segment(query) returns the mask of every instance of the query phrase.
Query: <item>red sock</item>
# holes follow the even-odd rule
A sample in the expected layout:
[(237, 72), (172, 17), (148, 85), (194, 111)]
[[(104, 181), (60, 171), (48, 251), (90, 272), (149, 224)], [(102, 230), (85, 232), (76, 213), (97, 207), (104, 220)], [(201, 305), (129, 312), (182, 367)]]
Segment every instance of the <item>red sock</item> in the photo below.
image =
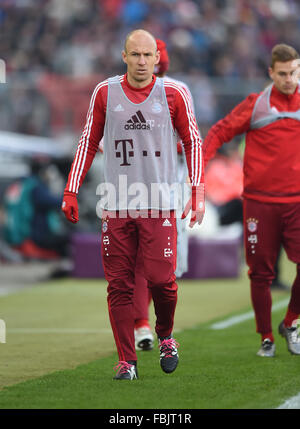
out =
[(261, 334), (262, 339), (262, 343), (265, 339), (269, 339), (273, 344), (274, 342), (274, 338), (272, 332), (265, 334)]
[(138, 329), (145, 326), (150, 328), (149, 321), (146, 319), (137, 319), (139, 320), (135, 320), (135, 329)]
[(299, 315), (298, 313), (295, 313), (288, 309), (285, 317), (284, 322), (285, 327), (291, 327), (293, 322), (293, 321), (298, 319)]

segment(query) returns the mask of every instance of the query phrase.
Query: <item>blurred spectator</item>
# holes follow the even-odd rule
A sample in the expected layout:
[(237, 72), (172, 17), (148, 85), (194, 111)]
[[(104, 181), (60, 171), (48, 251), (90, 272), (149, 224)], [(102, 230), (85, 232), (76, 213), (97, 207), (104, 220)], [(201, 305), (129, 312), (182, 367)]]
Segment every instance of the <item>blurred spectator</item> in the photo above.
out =
[(208, 164), (205, 171), (206, 183), (206, 197), (217, 209), (220, 225), (229, 225), (236, 222), (242, 224), (243, 216), (242, 201), (241, 196), (243, 188), (243, 163), (237, 146), (235, 142), (231, 142), (226, 148), (222, 147), (218, 152), (216, 157), (211, 160)]
[(17, 180), (9, 185), (4, 195), (4, 199), (3, 210), (4, 214), (3, 231), (3, 236), (6, 241), (12, 248), (18, 250), (25, 257), (29, 259), (56, 259), (68, 256), (69, 237), (63, 230), (59, 213), (62, 197), (52, 194), (47, 183), (47, 178), (48, 166), (44, 160), (33, 160), (31, 164), (31, 175), (22, 179)]

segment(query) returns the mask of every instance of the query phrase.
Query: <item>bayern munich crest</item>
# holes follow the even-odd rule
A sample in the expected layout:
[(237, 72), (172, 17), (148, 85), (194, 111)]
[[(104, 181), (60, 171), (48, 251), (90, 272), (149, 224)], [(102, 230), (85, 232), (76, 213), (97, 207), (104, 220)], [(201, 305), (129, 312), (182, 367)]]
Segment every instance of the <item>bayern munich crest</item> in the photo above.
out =
[(152, 111), (155, 113), (161, 113), (162, 109), (162, 105), (158, 102), (154, 102), (152, 106)]
[(102, 231), (105, 233), (108, 229), (108, 225), (107, 221), (103, 221), (102, 226)]
[(247, 226), (248, 230), (252, 233), (256, 231), (257, 230), (257, 226), (258, 220), (254, 218), (250, 218), (245, 222), (247, 222)]

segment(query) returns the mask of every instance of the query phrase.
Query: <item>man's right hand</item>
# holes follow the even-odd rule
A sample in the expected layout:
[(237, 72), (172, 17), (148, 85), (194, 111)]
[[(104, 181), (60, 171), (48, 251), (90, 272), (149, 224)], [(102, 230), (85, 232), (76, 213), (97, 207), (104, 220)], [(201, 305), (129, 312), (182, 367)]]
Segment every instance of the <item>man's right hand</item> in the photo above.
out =
[(64, 194), (62, 205), (62, 210), (69, 221), (73, 223), (77, 223), (79, 219), (77, 196), (75, 193), (65, 191)]

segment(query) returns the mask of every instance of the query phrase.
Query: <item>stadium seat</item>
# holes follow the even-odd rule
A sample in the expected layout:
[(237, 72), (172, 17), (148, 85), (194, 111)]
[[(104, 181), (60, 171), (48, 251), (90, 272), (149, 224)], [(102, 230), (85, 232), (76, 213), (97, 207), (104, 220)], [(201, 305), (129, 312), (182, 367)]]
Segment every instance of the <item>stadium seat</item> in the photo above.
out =
[(218, 239), (202, 238), (191, 236), (189, 239), (189, 250), (188, 271), (181, 278), (235, 278), (239, 276), (241, 261), (241, 238), (239, 237), (234, 238)]
[(89, 233), (77, 233), (72, 235), (71, 244), (71, 253), (73, 261), (73, 276), (83, 278), (100, 278), (104, 277), (104, 272), (102, 264), (101, 253), (101, 238), (99, 234)]

